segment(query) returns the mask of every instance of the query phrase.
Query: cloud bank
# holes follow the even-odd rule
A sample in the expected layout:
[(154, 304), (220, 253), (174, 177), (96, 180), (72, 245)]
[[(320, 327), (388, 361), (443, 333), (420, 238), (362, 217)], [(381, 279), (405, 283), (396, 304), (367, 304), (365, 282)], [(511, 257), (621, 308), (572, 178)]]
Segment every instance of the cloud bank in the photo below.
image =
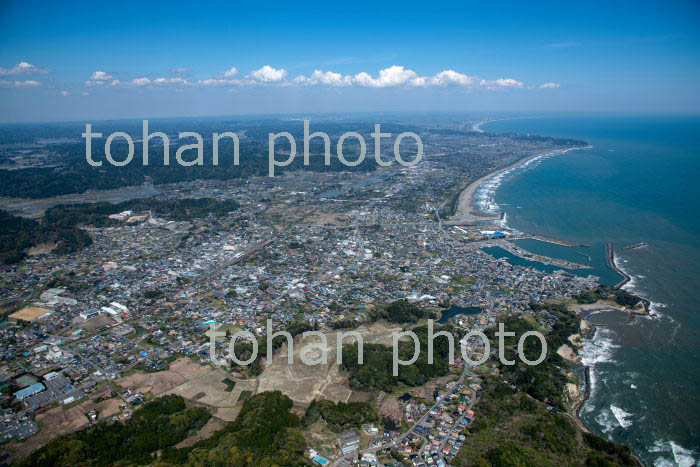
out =
[[(307, 86), (381, 88), (402, 88), (455, 87), (488, 90), (492, 91), (508, 89), (535, 89), (535, 86), (527, 86), (522, 81), (512, 78), (486, 79), (449, 69), (441, 71), (431, 76), (423, 76), (403, 66), (395, 65), (382, 69), (375, 75), (363, 71), (353, 75), (345, 75), (333, 71), (316, 69), (310, 76), (301, 75), (291, 78), (285, 68), (276, 68), (266, 65), (245, 75), (241, 75), (236, 67), (227, 68), (209, 79), (190, 80), (182, 76), (168, 77), (152, 77), (142, 76), (122, 83), (110, 74), (102, 71), (95, 71), (85, 83), (89, 86), (99, 86), (104, 85), (141, 88), (174, 86), (179, 87), (199, 87), (204, 88), (258, 86)], [(558, 83), (548, 82), (538, 86), (543, 89), (560, 87)]]
[(31, 74), (44, 74), (49, 73), (49, 70), (39, 66), (33, 65), (25, 61), (22, 61), (14, 67), (7, 69), (0, 67), (0, 76), (28, 75)]

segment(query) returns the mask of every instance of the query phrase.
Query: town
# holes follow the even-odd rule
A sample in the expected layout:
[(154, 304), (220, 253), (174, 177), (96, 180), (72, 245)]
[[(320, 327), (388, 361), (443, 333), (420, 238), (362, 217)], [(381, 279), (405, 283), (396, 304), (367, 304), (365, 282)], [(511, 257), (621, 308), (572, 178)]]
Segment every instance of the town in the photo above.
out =
[[(3, 266), (0, 297), (8, 318), (0, 328), (0, 380), (4, 381), (2, 438), (13, 460), (23, 458), (53, 438), (105, 421), (128, 420), (140, 405), (160, 395), (176, 394), (211, 411), (214, 416), (204, 430), (212, 431), (235, 419), (247, 399), (265, 391), (282, 391), (302, 411), (318, 400), (368, 403), (386, 420), (337, 437), (309, 432), (310, 459), (322, 465), (356, 461), (364, 465), (376, 465), (397, 454), (417, 465), (447, 465), (460, 449), (480, 390), (483, 374), (458, 352), (449, 372), (418, 391), (407, 388), (403, 396), (356, 389), (335, 357), (335, 334), (342, 328), (357, 330), (366, 343), (391, 346), (392, 335), (407, 329), (375, 317), (388, 303), (409, 303), (438, 317), (437, 324), (454, 326), (459, 336), (495, 327), (498, 317), (531, 315), (532, 304), (582, 293), (597, 286), (599, 280), (578, 263), (531, 255), (513, 241), (528, 235), (498, 224), (498, 217), (474, 224), (449, 224), (450, 208), (464, 183), (514, 161), (512, 153), (524, 157), (572, 144), (555, 140), (456, 131), (452, 134), (425, 129), (421, 134), (426, 151), (421, 163), (410, 167), (394, 164), (368, 172), (290, 172), (274, 178), (264, 176), (227, 180), (197, 180), (149, 187), (158, 202), (169, 203), (197, 199), (236, 203), (227, 213), (173, 216), (153, 210), (105, 210), (104, 226), (87, 223), (80, 227), (92, 237), (92, 244), (66, 256), (50, 253), (54, 245), (37, 245), (23, 261)], [(258, 339), (265, 339), (267, 321), (278, 332), (294, 328), (321, 331), (331, 344), (330, 359), (305, 371), (300, 363), (285, 364), (312, 337), (293, 333), (294, 344), (271, 347), (262, 360), (253, 358), (249, 366), (237, 366), (228, 355), (229, 337), (243, 331)], [(555, 270), (518, 266), (488, 254), (485, 249), (496, 245), (541, 264), (556, 265)], [(488, 339), (467, 339), (459, 343), (468, 353), (488, 357)], [(19, 215), (37, 216), (36, 204), (7, 206)], [(217, 330), (213, 352), (207, 331)]]

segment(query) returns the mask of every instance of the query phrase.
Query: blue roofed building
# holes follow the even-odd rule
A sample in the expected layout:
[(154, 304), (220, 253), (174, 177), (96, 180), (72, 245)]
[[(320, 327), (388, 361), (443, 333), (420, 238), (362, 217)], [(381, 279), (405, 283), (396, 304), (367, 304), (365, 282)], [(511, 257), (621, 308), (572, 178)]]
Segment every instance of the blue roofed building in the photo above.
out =
[(22, 400), (30, 396), (38, 393), (44, 390), (45, 386), (41, 383), (36, 383), (34, 384), (14, 393), (14, 395), (18, 400)]

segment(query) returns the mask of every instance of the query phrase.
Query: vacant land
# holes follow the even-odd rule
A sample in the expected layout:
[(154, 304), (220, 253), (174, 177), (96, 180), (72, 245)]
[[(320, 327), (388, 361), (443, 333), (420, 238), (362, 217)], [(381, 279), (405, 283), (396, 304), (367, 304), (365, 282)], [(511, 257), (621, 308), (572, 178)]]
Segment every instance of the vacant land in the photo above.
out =
[[(214, 369), (209, 368), (208, 372), (187, 381), (169, 390), (165, 394), (178, 394), (187, 400), (208, 406), (215, 417), (227, 421), (233, 421), (238, 414), (242, 405), (239, 401), (242, 391), (254, 392), (255, 388), (255, 380), (239, 380), (231, 378), (227, 373), (220, 369)], [(236, 382), (232, 389), (231, 384), (226, 381)]]
[(154, 396), (158, 396), (173, 388), (182, 384), (196, 377), (211, 371), (211, 368), (200, 365), (187, 358), (180, 358), (171, 364), (169, 369), (164, 371), (153, 373), (135, 373), (115, 381), (122, 388), (144, 393), (151, 392)]
[(213, 416), (225, 421), (233, 421), (238, 414), (242, 403), (241, 393), (256, 393), (256, 382), (252, 380), (240, 380), (232, 377), (220, 368), (214, 368), (196, 363), (187, 358), (180, 358), (171, 364), (168, 370), (152, 373), (136, 373), (116, 381), (119, 386), (143, 393), (150, 393), (155, 397), (168, 394), (176, 394), (195, 404), (207, 406), (210, 410)]
[(3, 447), (11, 454), (10, 460), (13, 462), (26, 457), (30, 454), (44, 445), (52, 439), (71, 432), (88, 425), (89, 421), (80, 407), (75, 406), (65, 410), (61, 405), (36, 416), (36, 421), (39, 425), (41, 431), (21, 442), (13, 441)]
[[(272, 362), (265, 369), (259, 378), (258, 392), (279, 390), (290, 397), (299, 406), (306, 407), (315, 399), (327, 399), (336, 402), (347, 402), (351, 400), (367, 400), (369, 395), (351, 390), (346, 375), (341, 372), (337, 363), (337, 339), (339, 331), (325, 332), (327, 362), (314, 365), (305, 365), (300, 358), (302, 350), (307, 360), (314, 361), (321, 358), (321, 349), (313, 344), (321, 345), (321, 338), (314, 336), (303, 338), (298, 336), (293, 343), (293, 365), (288, 364), (288, 348), (286, 342), (275, 355)], [(402, 328), (378, 322), (368, 326), (364, 325), (356, 329), (362, 336), (365, 344), (373, 343), (392, 346), (392, 332)], [(353, 343), (352, 338), (345, 338), (344, 343)]]
[(26, 307), (12, 314), (7, 318), (12, 321), (21, 321), (32, 322), (41, 317), (51, 312), (52, 311), (47, 309), (39, 307), (32, 306)]

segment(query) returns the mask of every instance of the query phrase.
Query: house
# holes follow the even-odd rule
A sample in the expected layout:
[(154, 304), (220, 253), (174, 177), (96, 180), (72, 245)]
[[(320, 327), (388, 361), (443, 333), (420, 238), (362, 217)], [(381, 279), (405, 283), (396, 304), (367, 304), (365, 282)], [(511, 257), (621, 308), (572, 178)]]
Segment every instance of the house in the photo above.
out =
[(359, 446), (360, 440), (358, 436), (353, 432), (347, 432), (340, 435), (341, 449), (343, 455), (345, 455), (359, 450)]

